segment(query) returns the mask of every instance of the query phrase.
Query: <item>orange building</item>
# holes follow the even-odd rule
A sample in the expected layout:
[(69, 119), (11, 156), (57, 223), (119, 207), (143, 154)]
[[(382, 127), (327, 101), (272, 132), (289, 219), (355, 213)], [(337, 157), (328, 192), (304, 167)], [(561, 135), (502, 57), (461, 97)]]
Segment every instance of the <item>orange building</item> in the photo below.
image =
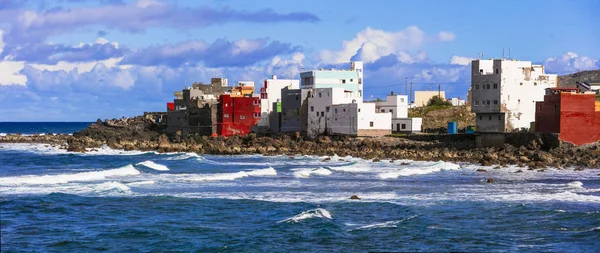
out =
[(537, 132), (559, 133), (559, 139), (565, 141), (578, 145), (597, 142), (600, 141), (600, 102), (595, 101), (595, 94), (583, 93), (577, 93), (577, 89), (563, 88), (552, 88), (547, 90), (543, 102), (536, 102), (536, 121), (535, 126)]
[(230, 96), (233, 97), (239, 97), (252, 96), (254, 93), (254, 82), (240, 82), (239, 81), (238, 86), (233, 87), (231, 90)]

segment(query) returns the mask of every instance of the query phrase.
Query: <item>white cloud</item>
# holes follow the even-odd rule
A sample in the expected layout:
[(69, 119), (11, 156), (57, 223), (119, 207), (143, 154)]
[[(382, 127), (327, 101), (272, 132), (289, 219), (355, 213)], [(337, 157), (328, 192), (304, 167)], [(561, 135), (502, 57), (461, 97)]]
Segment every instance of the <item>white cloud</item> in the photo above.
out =
[(455, 35), (454, 33), (447, 31), (442, 31), (438, 33), (438, 39), (443, 42), (449, 42), (454, 40), (456, 36)]
[(10, 61), (0, 60), (0, 85), (11, 85), (16, 84), (21, 85), (25, 85), (27, 81), (27, 77), (19, 73), (23, 68), (25, 64), (22, 62)]
[(3, 30), (0, 29), (0, 54), (2, 54), (4, 46), (5, 46), (3, 38), (3, 34), (4, 34)]
[(424, 32), (414, 25), (397, 32), (389, 32), (369, 27), (358, 33), (352, 40), (344, 41), (341, 49), (336, 51), (328, 50), (324, 50), (319, 53), (320, 63), (333, 64), (348, 62), (353, 56), (358, 54), (361, 60), (368, 62), (372, 62), (380, 58), (402, 50), (413, 50), (421, 47), (425, 38)]
[(450, 61), (451, 64), (460, 65), (461, 65), (465, 66), (470, 64), (476, 58), (472, 58), (463, 56), (455, 56), (457, 55), (453, 56), (452, 57)]
[(550, 73), (554, 73), (563, 74), (572, 73), (580, 71), (589, 70), (600, 69), (600, 60), (585, 56), (579, 56), (575, 53), (572, 52), (568, 52), (557, 57), (553, 57), (547, 58), (544, 62), (544, 66), (546, 67), (546, 71)]

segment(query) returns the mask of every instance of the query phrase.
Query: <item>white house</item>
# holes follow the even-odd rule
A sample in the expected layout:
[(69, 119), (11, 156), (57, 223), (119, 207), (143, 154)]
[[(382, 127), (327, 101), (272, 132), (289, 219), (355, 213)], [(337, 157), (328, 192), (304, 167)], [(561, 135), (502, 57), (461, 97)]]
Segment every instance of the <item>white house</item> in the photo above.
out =
[(451, 101), (452, 106), (461, 106), (466, 104), (466, 101), (464, 100), (459, 99), (461, 98), (451, 98), (450, 103)]
[(497, 59), (472, 61), (471, 107), (476, 116), (476, 128), (478, 132), (501, 132), (530, 127), (531, 122), (535, 121), (535, 101), (543, 101), (546, 88), (556, 87), (558, 82), (558, 75), (546, 74), (542, 65), (532, 65), (530, 61), (524, 61)]
[(270, 129), (270, 114), (274, 111), (278, 109), (273, 107), (273, 103), (282, 101), (281, 100), (282, 89), (287, 87), (290, 89), (299, 89), (299, 80), (289, 79), (277, 79), (277, 75), (273, 75), (271, 79), (264, 80), (263, 86), (260, 90), (261, 104), (261, 117), (257, 125), (258, 125), (259, 129), (264, 131)]
[(377, 136), (386, 135), (391, 133), (391, 113), (377, 113), (374, 103), (363, 103), (360, 94), (346, 90), (343, 88), (317, 88), (308, 93), (307, 131), (307, 135), (312, 136), (316, 136), (320, 134), (338, 134), (360, 136)]
[(385, 101), (379, 101), (375, 102), (376, 106), (376, 110), (381, 113), (392, 113), (391, 124), (392, 131), (397, 132), (420, 132), (421, 130), (422, 118), (408, 118), (408, 113), (409, 103), (407, 95), (396, 95), (393, 91), (391, 94), (387, 96)]

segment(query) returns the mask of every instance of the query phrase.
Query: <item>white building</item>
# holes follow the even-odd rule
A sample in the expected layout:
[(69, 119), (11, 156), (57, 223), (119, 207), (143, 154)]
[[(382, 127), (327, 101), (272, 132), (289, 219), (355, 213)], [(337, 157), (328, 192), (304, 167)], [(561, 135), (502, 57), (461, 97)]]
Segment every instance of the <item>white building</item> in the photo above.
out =
[(391, 133), (391, 113), (377, 113), (375, 103), (362, 103), (362, 96), (358, 93), (349, 91), (342, 88), (317, 88), (308, 93), (307, 131), (307, 135), (312, 136), (317, 136), (321, 134), (338, 134), (360, 136), (377, 136), (386, 135)]
[(530, 61), (523, 61), (496, 59), (494, 60), (473, 60), (472, 65), (472, 81), (471, 88), (472, 112), (476, 113), (476, 128), (478, 132), (501, 132), (524, 128), (530, 128), (530, 124), (535, 120), (535, 101), (543, 101), (546, 88), (556, 87), (558, 82), (558, 75), (546, 74), (542, 65), (532, 65)]
[(407, 95), (396, 95), (392, 91), (391, 94), (387, 96), (385, 101), (379, 101), (375, 102), (376, 106), (376, 110), (380, 113), (392, 113), (391, 123), (391, 127), (392, 131), (397, 132), (420, 132), (421, 130), (422, 118), (408, 118), (408, 113), (409, 103)]
[(287, 79), (277, 79), (277, 75), (273, 75), (271, 79), (264, 80), (263, 86), (260, 90), (261, 102), (261, 117), (257, 125), (258, 125), (259, 129), (265, 131), (270, 128), (270, 115), (273, 111), (277, 112), (277, 108), (273, 108), (273, 103), (282, 101), (281, 100), (282, 89), (287, 87), (290, 89), (299, 89), (299, 80)]
[(450, 103), (451, 101), (452, 106), (461, 106), (466, 104), (466, 101), (464, 100), (459, 99), (461, 98), (451, 98)]

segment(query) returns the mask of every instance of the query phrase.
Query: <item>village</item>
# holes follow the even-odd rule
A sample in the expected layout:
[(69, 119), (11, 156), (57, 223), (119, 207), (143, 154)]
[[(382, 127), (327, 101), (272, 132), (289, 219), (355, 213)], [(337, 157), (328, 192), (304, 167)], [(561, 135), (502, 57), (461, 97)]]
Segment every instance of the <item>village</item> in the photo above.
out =
[[(421, 132), (422, 118), (408, 116), (409, 108), (426, 106), (435, 97), (454, 106), (469, 106), (475, 115), (475, 126), (470, 126), (464, 132), (477, 134), (479, 147), (504, 145), (503, 133), (519, 131), (557, 133), (560, 140), (579, 145), (600, 141), (600, 102), (596, 99), (600, 91), (600, 84), (576, 81), (576, 88), (559, 88), (557, 74), (546, 74), (542, 65), (534, 65), (529, 61), (499, 59), (481, 60), (472, 60), (471, 83), (466, 101), (458, 98), (445, 99), (445, 91), (416, 91), (412, 94), (400, 95), (390, 91), (385, 100), (364, 101), (364, 73), (363, 62), (357, 61), (350, 62), (348, 69), (320, 69), (301, 72), (300, 79), (278, 79), (275, 75), (264, 81), (259, 94), (255, 94), (254, 81), (241, 81), (230, 87), (226, 78), (212, 78), (210, 84), (195, 83), (174, 94), (174, 101), (167, 103), (166, 124), (168, 133), (193, 134), (212, 136), (230, 136), (254, 133), (273, 134), (298, 132), (312, 138), (324, 135), (340, 135), (364, 137), (386, 136), (395, 133), (417, 134)], [(458, 133), (456, 122), (448, 122), (447, 134)]]

